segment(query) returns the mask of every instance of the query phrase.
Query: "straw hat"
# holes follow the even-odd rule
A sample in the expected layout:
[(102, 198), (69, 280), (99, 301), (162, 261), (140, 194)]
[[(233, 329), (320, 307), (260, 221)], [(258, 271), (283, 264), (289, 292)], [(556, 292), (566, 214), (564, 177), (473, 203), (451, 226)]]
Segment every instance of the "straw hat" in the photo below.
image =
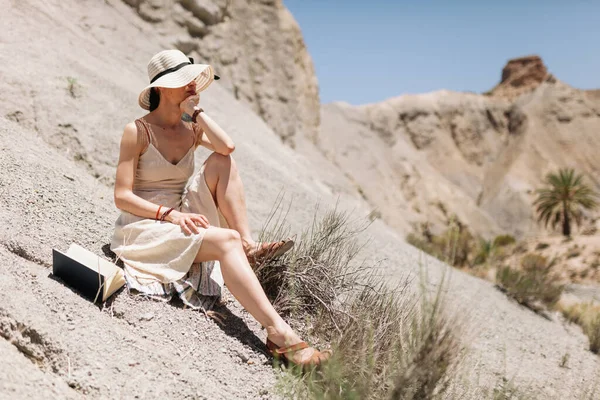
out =
[(198, 93), (204, 90), (216, 79), (220, 79), (219, 76), (215, 75), (212, 66), (205, 64), (194, 64), (192, 58), (188, 58), (184, 53), (178, 50), (165, 50), (154, 55), (148, 64), (148, 76), (151, 83), (140, 94), (138, 100), (139, 105), (144, 109), (149, 110), (150, 106), (150, 89), (153, 87), (177, 88), (185, 86), (193, 80), (196, 80), (196, 89)]

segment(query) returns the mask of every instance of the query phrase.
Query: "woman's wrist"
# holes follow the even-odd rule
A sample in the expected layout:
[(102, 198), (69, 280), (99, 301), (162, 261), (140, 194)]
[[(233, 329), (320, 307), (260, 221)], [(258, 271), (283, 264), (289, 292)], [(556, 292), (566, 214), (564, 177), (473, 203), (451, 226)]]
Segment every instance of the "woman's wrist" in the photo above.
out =
[(164, 221), (170, 222), (171, 223), (174, 221), (175, 217), (179, 215), (181, 213), (178, 211), (174, 210), (168, 214), (165, 218)]
[(192, 116), (192, 120), (195, 124), (197, 121), (197, 119), (199, 115), (203, 112), (204, 112), (203, 108), (197, 107), (195, 107)]

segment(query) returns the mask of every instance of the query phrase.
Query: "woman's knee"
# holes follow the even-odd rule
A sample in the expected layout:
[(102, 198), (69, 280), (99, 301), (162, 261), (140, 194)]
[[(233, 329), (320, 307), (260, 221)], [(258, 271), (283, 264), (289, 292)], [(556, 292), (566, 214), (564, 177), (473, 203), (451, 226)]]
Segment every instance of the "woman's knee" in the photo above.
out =
[(207, 163), (226, 166), (234, 163), (233, 159), (231, 155), (223, 155), (219, 153), (215, 152), (212, 152), (207, 159)]
[(196, 262), (211, 260), (221, 260), (224, 255), (236, 248), (242, 248), (240, 235), (237, 231), (230, 229), (211, 227), (205, 234), (202, 245), (196, 258)]
[(220, 171), (236, 171), (237, 167), (235, 161), (231, 155), (224, 155), (214, 152), (206, 159), (206, 164), (208, 168), (214, 168)]
[(223, 251), (230, 251), (232, 247), (236, 246), (241, 245), (241, 237), (239, 233), (235, 230), (231, 229), (219, 228), (219, 233), (217, 239), (217, 246)]

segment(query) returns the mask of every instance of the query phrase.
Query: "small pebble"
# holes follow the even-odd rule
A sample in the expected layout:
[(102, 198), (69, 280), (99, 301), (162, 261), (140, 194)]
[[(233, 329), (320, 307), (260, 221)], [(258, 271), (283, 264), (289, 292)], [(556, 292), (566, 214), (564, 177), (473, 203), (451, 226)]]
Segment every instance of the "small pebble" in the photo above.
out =
[(141, 315), (139, 319), (142, 321), (149, 321), (153, 319), (154, 318), (154, 314), (150, 312), (151, 313), (148, 313)]
[(249, 358), (247, 355), (240, 351), (235, 350), (236, 354), (243, 362), (248, 362)]

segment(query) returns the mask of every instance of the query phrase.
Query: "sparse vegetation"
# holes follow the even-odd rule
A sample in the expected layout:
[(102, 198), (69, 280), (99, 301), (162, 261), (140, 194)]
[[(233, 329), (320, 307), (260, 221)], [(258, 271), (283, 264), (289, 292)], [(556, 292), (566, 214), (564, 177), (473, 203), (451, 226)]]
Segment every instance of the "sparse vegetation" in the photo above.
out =
[(77, 92), (79, 84), (76, 78), (72, 77), (68, 76), (70, 77), (66, 77), (67, 83), (67, 90), (71, 96), (71, 97), (75, 98), (79, 97)]
[(600, 305), (593, 303), (580, 303), (567, 307), (561, 307), (561, 310), (566, 319), (570, 322), (575, 323), (581, 326), (584, 333), (588, 336), (589, 342), (589, 349), (596, 354), (600, 354)]
[(486, 263), (491, 257), (494, 252), (495, 248), (494, 244), (492, 241), (481, 239), (480, 242), (479, 250), (473, 261), (473, 265), (480, 265)]
[(588, 185), (583, 182), (583, 176), (575, 173), (573, 169), (569, 168), (559, 169), (558, 173), (551, 173), (546, 176), (545, 183), (548, 187), (537, 190), (538, 196), (534, 202), (538, 216), (538, 221), (542, 223), (546, 228), (549, 224), (554, 230), (558, 224), (562, 224), (562, 232), (564, 236), (571, 237), (571, 225), (573, 221), (581, 226), (582, 214), (582, 209), (593, 210), (598, 207), (598, 196)]
[(504, 235), (500, 235), (495, 238), (492, 244), (496, 247), (503, 247), (516, 243), (516, 239), (511, 235), (505, 234)]
[(411, 233), (407, 236), (406, 241), (410, 244), (431, 255), (451, 265), (458, 267), (466, 267), (471, 265), (472, 254), (478, 246), (476, 240), (470, 232), (461, 223), (451, 223), (450, 227), (440, 235), (434, 235), (427, 231), (422, 235)]
[(550, 271), (552, 266), (545, 257), (535, 254), (526, 254), (521, 261), (521, 268), (518, 269), (507, 266), (498, 269), (496, 276), (496, 281), (499, 287), (506, 292), (508, 296), (513, 298), (521, 304), (535, 311), (541, 311), (543, 306), (550, 307), (554, 306), (561, 296), (563, 289), (563, 285), (559, 283), (558, 278)]
[(476, 267), (483, 266), (484, 270), (506, 256), (507, 248), (516, 242), (515, 238), (510, 235), (500, 235), (491, 240), (474, 237), (465, 226), (459, 223), (454, 223), (441, 235), (435, 235), (426, 230), (421, 234), (410, 233), (405, 239), (408, 243), (433, 256), (456, 267), (468, 268), (477, 275), (479, 271)]
[[(278, 311), (286, 315), (294, 312), (299, 319), (326, 311), (330, 314), (335, 314), (338, 301), (357, 288), (360, 272), (368, 267), (365, 263), (356, 261), (363, 245), (356, 240), (370, 223), (351, 220), (349, 214), (338, 213), (334, 210), (326, 213), (317, 221), (317, 210), (312, 225), (302, 233), (294, 248), (283, 257), (275, 260), (269, 260), (255, 268), (255, 272), (266, 292)], [(286, 236), (285, 217), (281, 212), (274, 211), (272, 219), (266, 223), (275, 226), (270, 232), (264, 229), (259, 240), (266, 241)], [(279, 217), (274, 220), (276, 213)]]
[(382, 217), (382, 215), (380, 211), (378, 210), (374, 210), (369, 213), (368, 217), (370, 221), (373, 221), (377, 219), (381, 219)]
[(513, 380), (507, 379), (506, 377), (502, 377), (496, 385), (492, 393), (492, 400), (528, 400), (533, 398), (527, 396), (514, 384)]
[[(304, 374), (294, 368), (280, 375), (280, 388), (285, 398), (353, 399), (378, 399), (382, 398), (419, 399), (432, 398), (444, 392), (463, 351), (457, 333), (460, 324), (451, 323), (444, 313), (442, 292), (445, 285), (440, 285), (439, 290), (432, 294), (422, 285), (421, 296), (416, 296), (408, 281), (393, 288), (379, 276), (374, 268), (357, 259), (362, 246), (355, 241), (366, 225), (351, 220), (348, 215), (334, 210), (324, 214), (323, 218), (314, 220), (312, 226), (304, 232), (295, 249), (279, 259), (267, 261), (256, 270), (269, 296), (303, 334), (317, 343), (331, 343), (334, 353), (332, 359), (321, 369)], [(276, 226), (262, 237), (266, 238), (282, 234), (284, 217), (272, 218), (269, 224)]]
[(568, 259), (577, 257), (581, 255), (581, 250), (579, 249), (577, 245), (573, 246), (574, 247), (569, 248), (566, 254), (566, 258)]

